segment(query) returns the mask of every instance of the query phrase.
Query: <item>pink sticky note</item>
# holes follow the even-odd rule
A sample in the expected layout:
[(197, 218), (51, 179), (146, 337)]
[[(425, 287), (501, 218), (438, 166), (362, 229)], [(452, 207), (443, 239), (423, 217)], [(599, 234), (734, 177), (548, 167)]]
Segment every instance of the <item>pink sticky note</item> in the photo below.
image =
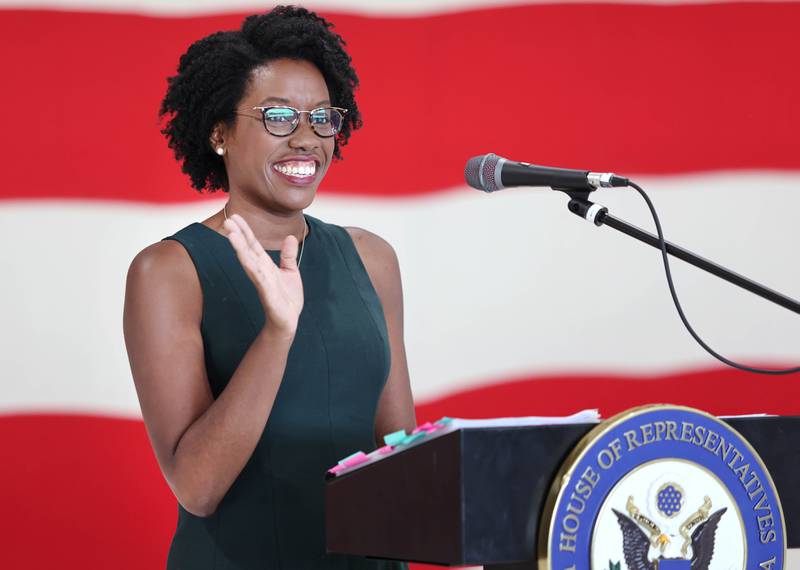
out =
[(328, 473), (335, 474), (336, 474), (345, 468), (345, 466), (340, 464), (338, 464), (328, 470)]
[(374, 450), (368, 454), (368, 458), (373, 459), (377, 458), (378, 460), (382, 456), (392, 452), (394, 450), (394, 446), (389, 445), (385, 445), (385, 446), (378, 448)]
[(352, 467), (358, 465), (367, 461), (368, 460), (368, 456), (362, 452), (358, 452), (360, 453), (356, 454), (343, 463), (342, 465), (346, 467)]
[(429, 422), (425, 422), (427, 423), (417, 426), (412, 432), (412, 434), (415, 434), (424, 431), (426, 432), (431, 430), (432, 426), (433, 425)]
[(427, 422), (419, 426), (413, 430), (412, 435), (421, 432), (430, 433), (436, 431), (445, 427), (444, 425), (438, 424), (434, 424)]

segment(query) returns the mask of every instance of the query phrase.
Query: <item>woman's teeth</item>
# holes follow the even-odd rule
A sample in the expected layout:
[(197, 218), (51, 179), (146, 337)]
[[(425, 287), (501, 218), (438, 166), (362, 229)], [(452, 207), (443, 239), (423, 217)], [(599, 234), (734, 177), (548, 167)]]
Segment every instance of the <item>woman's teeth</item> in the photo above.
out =
[(307, 177), (314, 176), (316, 172), (316, 162), (307, 162), (289, 161), (276, 164), (272, 167), (277, 171), (283, 174), (296, 177)]

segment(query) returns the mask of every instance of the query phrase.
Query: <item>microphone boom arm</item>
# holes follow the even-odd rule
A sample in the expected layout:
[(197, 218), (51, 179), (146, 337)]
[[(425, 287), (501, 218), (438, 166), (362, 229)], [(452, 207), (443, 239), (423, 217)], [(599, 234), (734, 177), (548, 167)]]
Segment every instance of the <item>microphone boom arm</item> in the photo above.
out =
[[(713, 262), (665, 240), (667, 253), (692, 265), (787, 309), (800, 315), (800, 302), (769, 288)], [(553, 189), (564, 191), (571, 197), (568, 207), (569, 211), (599, 226), (605, 225), (660, 250), (661, 246), (657, 236), (610, 214), (606, 207), (592, 202), (588, 200), (589, 192), (558, 188)]]

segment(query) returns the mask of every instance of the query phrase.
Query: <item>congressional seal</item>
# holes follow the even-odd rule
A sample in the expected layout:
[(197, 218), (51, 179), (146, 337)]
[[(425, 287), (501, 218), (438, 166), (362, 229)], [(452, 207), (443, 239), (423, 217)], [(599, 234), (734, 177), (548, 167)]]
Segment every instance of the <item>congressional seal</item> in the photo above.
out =
[(604, 422), (587, 434), (568, 458), (553, 485), (540, 527), (539, 548), (539, 570), (783, 570), (786, 547), (783, 513), (774, 484), (758, 454), (739, 433), (715, 417), (696, 409), (667, 405), (653, 405), (626, 411)]

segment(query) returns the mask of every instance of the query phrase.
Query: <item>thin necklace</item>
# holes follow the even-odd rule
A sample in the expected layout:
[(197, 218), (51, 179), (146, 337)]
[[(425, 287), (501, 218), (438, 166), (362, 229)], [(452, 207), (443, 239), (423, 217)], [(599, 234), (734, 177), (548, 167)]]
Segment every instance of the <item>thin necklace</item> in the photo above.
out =
[[(297, 266), (299, 270), (299, 268), (302, 261), (303, 253), (308, 230), (308, 226), (305, 220), (305, 217), (303, 216), (304, 227), (302, 243), (301, 241), (300, 245), (299, 255), (298, 257)], [(227, 201), (223, 207), (223, 212), (225, 220), (229, 219), (228, 218), (227, 213)]]

